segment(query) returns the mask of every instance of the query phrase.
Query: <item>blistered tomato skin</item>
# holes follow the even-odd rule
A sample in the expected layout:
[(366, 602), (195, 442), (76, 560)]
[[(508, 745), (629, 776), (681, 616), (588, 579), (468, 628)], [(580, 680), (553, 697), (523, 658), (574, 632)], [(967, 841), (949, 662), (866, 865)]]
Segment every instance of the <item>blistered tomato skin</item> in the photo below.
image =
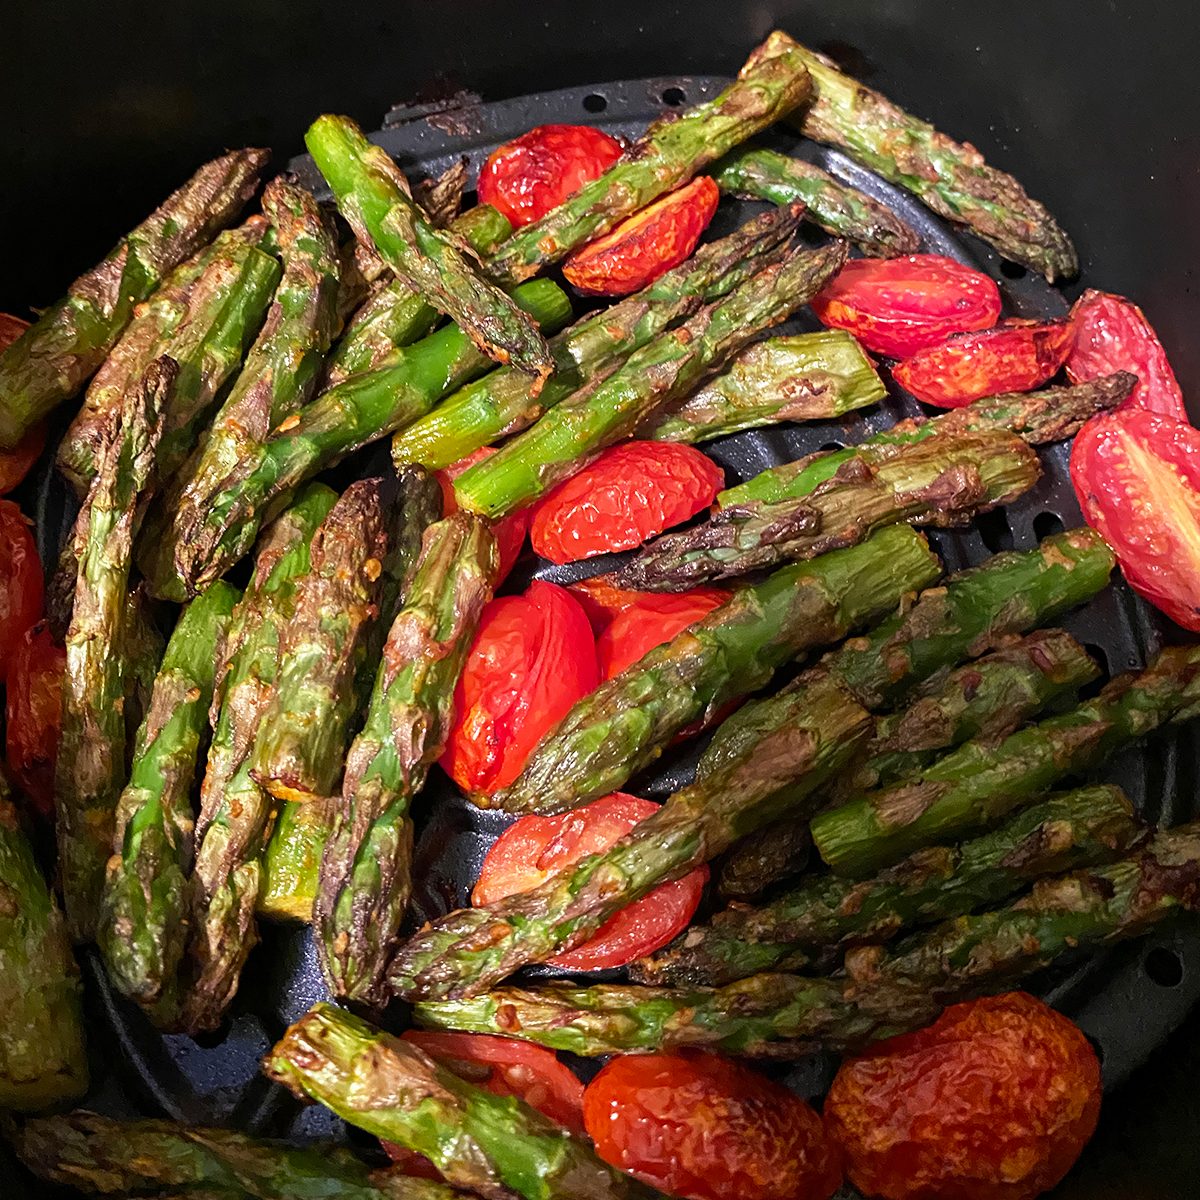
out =
[(848, 1177), (865, 1196), (891, 1200), (1031, 1200), (1056, 1185), (1071, 1168), (1096, 1127), (1101, 1103), (1100, 1065), (1088, 1040), (1071, 1022), (1025, 992), (1010, 994), (952, 1006), (929, 1028), (883, 1042), (861, 1056), (844, 1061), (825, 1102), (826, 1125), (844, 1152)]
[(575, 290), (583, 295), (624, 296), (640, 290), (689, 257), (716, 211), (720, 196), (716, 182), (709, 177), (701, 176), (650, 204), (574, 254), (563, 266), (563, 275)]
[[(520, 509), (497, 521), (492, 523), (492, 531), (496, 541), (498, 561), (498, 572), (495, 586), (499, 586), (508, 575), (519, 558), (529, 528), (530, 514), (529, 509)], [(471, 454), (435, 473), (443, 493), (444, 512), (448, 515), (459, 510), (457, 499), (452, 482), (467, 469), (496, 452), (493, 447), (482, 447)]]
[(594, 127), (577, 125), (553, 124), (539, 126), (500, 147), (490, 155), (480, 173), (478, 184), (478, 201), (495, 206), (516, 229), (539, 219), (604, 171), (621, 157), (622, 147), (615, 139)]
[(1001, 316), (1001, 296), (993, 279), (942, 255), (920, 254), (888, 259), (850, 259), (835, 278), (810, 304), (823, 325), (851, 331), (868, 350), (894, 358), (905, 358), (926, 347), (940, 343), (953, 333), (991, 328)]
[(15, 780), (43, 818), (52, 819), (54, 774), (61, 728), (61, 700), (66, 661), (66, 650), (55, 641), (45, 623), (40, 622), (23, 633), (7, 665), (6, 692), (6, 758)]
[(839, 1187), (842, 1176), (837, 1150), (826, 1135), (819, 1115), (798, 1096), (747, 1067), (711, 1053), (626, 1055), (609, 1061), (587, 1088), (584, 1099), (584, 1121), (602, 1159), (670, 1195), (690, 1200), (827, 1200)]
[(703, 453), (685, 444), (634, 441), (610, 448), (581, 471), (555, 488), (535, 507), (529, 533), (535, 553), (559, 565), (604, 553), (632, 549), (664, 530), (691, 518), (711, 505), (724, 485), (723, 471)]

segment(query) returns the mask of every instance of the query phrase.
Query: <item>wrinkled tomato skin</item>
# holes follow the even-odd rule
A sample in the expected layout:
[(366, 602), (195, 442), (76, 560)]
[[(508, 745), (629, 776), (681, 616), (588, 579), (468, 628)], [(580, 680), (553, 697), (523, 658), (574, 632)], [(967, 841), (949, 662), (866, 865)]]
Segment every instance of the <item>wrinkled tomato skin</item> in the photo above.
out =
[(469, 794), (491, 794), (514, 780), (536, 744), (567, 712), (578, 699), (595, 689), (599, 681), (593, 636), (585, 613), (572, 595), (560, 586), (536, 580), (524, 594), (493, 599), (485, 608), (455, 693), (455, 720), (441, 762), (443, 769)]
[(597, 656), (602, 679), (609, 679), (632, 665), (655, 647), (668, 641), (727, 601), (730, 594), (719, 589), (703, 587), (680, 593), (641, 593), (615, 616), (597, 639)]
[(1139, 307), (1124, 297), (1088, 288), (1074, 305), (1070, 316), (1076, 332), (1074, 344), (1066, 363), (1066, 373), (1073, 383), (1087, 382), (1121, 370), (1133, 372), (1139, 380), (1123, 406), (1144, 408), (1185, 422), (1188, 418), (1181, 389), (1157, 335)]
[(622, 147), (618, 141), (602, 131), (591, 126), (552, 124), (537, 127), (501, 146), (489, 156), (480, 173), (477, 190), (479, 201), (494, 206), (517, 228), (539, 219), (576, 192), (586, 183), (599, 176), (621, 157)]
[(891, 1039), (842, 1064), (824, 1105), (829, 1134), (842, 1146), (849, 1178), (865, 1196), (894, 1200), (1030, 1200), (1056, 1185), (1073, 1165), (1096, 1127), (1101, 1103), (1101, 1068), (1089, 1041), (1069, 1020), (1026, 993), (1013, 993), (952, 1006), (925, 1030)]
[[(13, 450), (0, 451), (0, 495), (9, 493), (22, 481), (44, 448), (46, 436), (45, 423), (40, 423), (31, 429)], [(15, 342), (28, 327), (30, 323), (8, 313), (0, 313), (0, 351)]]
[(529, 532), (534, 552), (558, 565), (602, 554), (635, 548), (651, 537), (709, 508), (724, 485), (723, 470), (702, 452), (683, 444), (634, 441), (611, 448), (582, 470), (550, 491), (534, 510)]
[(1013, 320), (983, 332), (959, 334), (940, 345), (923, 350), (893, 368), (893, 376), (900, 385), (923, 402), (944, 408), (964, 407), (985, 396), (1029, 391), (1048, 381), (1065, 363), (1073, 342), (1074, 331), (1069, 321), (1031, 322)]
[(691, 255), (716, 211), (720, 194), (714, 179), (702, 176), (660, 198), (623, 221), (606, 234), (577, 251), (563, 266), (563, 275), (579, 294), (598, 296), (624, 296), (640, 290), (685, 260)]
[(43, 615), (43, 572), (29, 523), (16, 504), (8, 500), (0, 500), (0, 664), (9, 664), (23, 634)]
[(1092, 418), (1077, 435), (1071, 449), (1070, 474), (1086, 522), (1098, 531), (1116, 554), (1125, 578), (1133, 588), (1184, 628), (1200, 632), (1200, 430), (1146, 409), (1126, 408)]
[(615, 586), (602, 575), (568, 585), (568, 589), (584, 609), (595, 635), (598, 639), (620, 613), (650, 593)]
[(746, 1066), (711, 1053), (687, 1053), (617, 1056), (601, 1070), (585, 1090), (583, 1120), (601, 1158), (668, 1194), (690, 1200), (828, 1200), (840, 1185), (842, 1176), (837, 1150), (825, 1134), (820, 1116), (798, 1096)]
[[(506, 579), (520, 556), (529, 527), (530, 513), (528, 509), (520, 509), (491, 524), (492, 533), (495, 537), (499, 567), (495, 584), (496, 588)], [(496, 452), (494, 447), (482, 447), (450, 466), (436, 472), (443, 496), (444, 511), (446, 515), (459, 511), (453, 481), (469, 468)]]
[[(660, 807), (656, 803), (618, 791), (566, 813), (546, 817), (534, 814), (521, 817), (503, 833), (486, 855), (471, 901), (477, 907), (532, 889), (588, 855), (603, 852)], [(662, 885), (612, 916), (588, 941), (549, 960), (551, 964), (568, 970), (583, 971), (621, 967), (662, 947), (685, 928), (696, 911), (709, 876), (708, 867), (701, 867), (680, 879)]]
[(831, 283), (810, 304), (823, 325), (851, 331), (868, 350), (894, 358), (904, 358), (945, 340), (951, 334), (990, 328), (999, 320), (1002, 309), (999, 289), (990, 277), (939, 254), (920, 254), (888, 259), (850, 259)]
[(6, 683), (6, 759), (14, 777), (41, 817), (52, 820), (54, 773), (61, 727), (61, 698), (66, 659), (65, 649), (57, 644), (43, 621), (24, 632), (7, 664)]

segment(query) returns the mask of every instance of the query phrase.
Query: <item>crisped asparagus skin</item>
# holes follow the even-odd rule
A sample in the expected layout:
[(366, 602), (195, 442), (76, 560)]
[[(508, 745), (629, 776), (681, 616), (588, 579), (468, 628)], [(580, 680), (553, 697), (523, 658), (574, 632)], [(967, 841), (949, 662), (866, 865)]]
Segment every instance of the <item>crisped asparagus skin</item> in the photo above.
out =
[(751, 345), (736, 357), (727, 371), (706, 383), (669, 414), (655, 419), (644, 435), (658, 441), (697, 443), (741, 431), (781, 423), (833, 418), (879, 401), (887, 392), (870, 359), (852, 335), (838, 329), (774, 338)]
[(152, 474), (162, 415), (177, 370), (170, 359), (152, 362), (139, 384), (128, 392), (119, 411), (114, 413), (95, 479), (75, 527), (75, 548), (79, 567), (70, 627), (66, 639), (67, 664), (64, 678), (61, 737), (56, 766), (56, 819), (61, 883), (69, 927), (76, 940), (91, 940), (98, 913), (106, 863), (113, 850), (116, 806), (126, 779), (125, 697), (130, 673), (124, 638), (132, 546), (139, 501)]
[(830, 233), (852, 242), (866, 255), (884, 258), (915, 253), (920, 247), (920, 236), (892, 211), (869, 196), (835, 178), (813, 164), (759, 147), (749, 146), (734, 151), (719, 162), (712, 173), (721, 190), (745, 198), (763, 200), (779, 205), (799, 202), (806, 205), (806, 218)]
[(1052, 717), (1013, 734), (998, 744), (985, 740), (971, 741), (939, 760), (914, 779), (866, 793), (818, 815), (812, 822), (813, 839), (824, 860), (840, 874), (860, 876), (896, 861), (926, 845), (984, 830), (1064, 778), (1096, 766), (1111, 754), (1166, 723), (1189, 719), (1200, 696), (1200, 646), (1166, 648), (1143, 672), (1126, 674), (1111, 682), (1099, 696), (1058, 717)]
[(81, 1109), (70, 1114), (30, 1119), (10, 1131), (15, 1154), (36, 1177), (94, 1195), (145, 1196), (248, 1196), (260, 1200), (381, 1200), (453, 1200), (463, 1194), (447, 1186), (404, 1176), (390, 1170), (374, 1171), (347, 1149), (331, 1145), (298, 1147), (257, 1139), (231, 1130), (188, 1126), (165, 1120), (120, 1121)]
[(129, 233), (102, 262), (70, 285), (67, 296), (46, 310), (37, 322), (0, 355), (0, 449), (14, 448), (26, 431), (49, 413), (57, 404), (75, 394), (102, 363), (132, 317), (135, 306), (155, 290), (170, 271), (210, 241), (219, 230), (231, 222), (253, 194), (269, 154), (263, 149), (233, 151), (205, 165), (133, 231)]
[(729, 702), (761, 688), (779, 666), (808, 648), (836, 641), (851, 630), (894, 608), (904, 595), (936, 579), (939, 565), (920, 535), (898, 525), (881, 531), (861, 545), (829, 554), (814, 562), (783, 567), (760, 583), (739, 589), (725, 604), (580, 700), (560, 723), (542, 739), (514, 783), (479, 802), (511, 812), (563, 811), (615, 790), (663, 751), (675, 734), (695, 720), (709, 718)]
[(717, 892), (724, 901), (749, 901), (756, 898), (775, 882), (801, 873), (811, 860), (812, 842), (807, 820), (792, 816), (768, 825), (736, 843), (721, 862), (717, 875)]
[(420, 180), (413, 189), (414, 197), (431, 221), (439, 227), (449, 227), (459, 214), (469, 177), (467, 156), (459, 156), (452, 164), (437, 176)]
[(579, 246), (600, 236), (626, 217), (693, 177), (709, 164), (804, 103), (811, 96), (811, 83), (797, 53), (770, 41), (752, 52), (735, 82), (711, 100), (682, 111), (677, 120), (657, 123), (615, 164), (540, 219), (518, 230), (488, 261), (488, 270), (499, 280), (521, 280), (558, 261)]
[(1115, 408), (1131, 391), (1137, 378), (1125, 371), (1086, 384), (1050, 388), (1024, 394), (1008, 394), (984, 399), (926, 421), (905, 420), (857, 445), (830, 452), (820, 452), (763, 472), (744, 483), (719, 494), (717, 503), (721, 508), (755, 501), (772, 502), (806, 496), (837, 473), (847, 462), (861, 456), (871, 463), (873, 453), (887, 453), (889, 447), (908, 444), (942, 433), (974, 433), (997, 429), (1009, 430), (1034, 446), (1072, 437), (1092, 415)]
[[(384, 436), (428, 410), (447, 391), (484, 371), (490, 364), (457, 326), (450, 325), (406, 348), (395, 351), (395, 359), (373, 371), (362, 373), (321, 394), (264, 442), (245, 448), (241, 459), (210, 496), (202, 522), (189, 530), (186, 557), (191, 566), (179, 579), (195, 587), (221, 575), (250, 548), (262, 521), (279, 510), (302, 482), (366, 444)], [(563, 290), (549, 280), (533, 280), (514, 291), (514, 298), (548, 328), (557, 328), (570, 317), (570, 304)], [(172, 575), (153, 574), (161, 553), (146, 563), (156, 584), (170, 592)]]
[(657, 335), (608, 375), (600, 377), (544, 414), (535, 424), (507, 442), (497, 453), (467, 470), (454, 481), (460, 506), (496, 519), (529, 503), (581, 468), (591, 454), (627, 436), (676, 401), (682, 400), (708, 374), (720, 368), (761, 331), (783, 320), (818, 291), (845, 261), (846, 243), (837, 242), (816, 251), (795, 250), (782, 262), (771, 264), (737, 286), (729, 295), (700, 310), (682, 325)]
[(410, 860), (413, 834), (409, 806), (444, 747), (453, 717), (453, 693), (483, 607), (490, 598), (497, 568), (495, 542), (484, 521), (458, 512), (431, 526), (425, 534), (421, 555), (403, 605), (390, 629), (361, 733), (355, 739), (347, 756), (341, 803), (335, 807), (331, 831), (322, 859), (315, 913), (317, 944), (325, 974), (334, 993), (368, 1005), (384, 1000), (383, 975), (411, 893)]
[(1072, 242), (1043, 205), (1029, 197), (1013, 177), (989, 165), (972, 145), (955, 141), (866, 86), (842, 73), (829, 59), (802, 46), (783, 34), (775, 34), (782, 44), (801, 57), (812, 78), (816, 96), (797, 123), (807, 138), (837, 147), (884, 178), (913, 192), (935, 213), (970, 230), (993, 246), (1002, 256), (1044, 275), (1051, 282), (1072, 277), (1078, 272), (1078, 259)]
[(786, 210), (755, 218), (724, 239), (701, 246), (691, 258), (662, 276), (640, 292), (584, 318), (550, 342), (556, 370), (539, 393), (533, 396), (526, 378), (509, 367), (493, 373), (451, 395), (429, 413), (398, 432), (393, 442), (393, 458), (397, 466), (414, 461), (436, 470), (453, 464), (481, 447), (528, 427), (549, 409), (592, 380), (602, 376), (673, 323), (694, 313), (701, 305), (720, 298), (765, 265), (781, 256), (798, 223), (797, 213)]
[(176, 1023), (192, 1032), (216, 1026), (235, 991), (240, 970), (256, 939), (254, 915), (262, 877), (261, 855), (270, 832), (275, 803), (253, 779), (248, 771), (259, 725), (272, 694), (278, 667), (280, 635), (294, 611), (298, 578), (309, 569), (309, 541), (338, 498), (325, 486), (311, 483), (264, 534), (252, 579), (231, 620), (216, 680), (211, 717), (213, 732), (202, 788), (193, 879), (193, 909), (181, 1012)]
[(177, 1003), (178, 973), (186, 941), (193, 828), (192, 799), (198, 757), (207, 727), (218, 651), (239, 593), (231, 585), (219, 581), (186, 608), (172, 634), (155, 681), (149, 712), (138, 733), (130, 781), (121, 795), (116, 817), (115, 853), (108, 863), (97, 937), (111, 982), (146, 1008), (173, 1012)]
[(483, 277), (479, 263), (462, 239), (437, 228), (413, 199), (403, 173), (383, 148), (371, 144), (358, 126), (348, 118), (326, 114), (315, 120), (304, 137), (310, 153), (334, 192), (340, 210), (358, 237), (371, 242), (399, 279), (406, 280), (420, 296), (465, 329), (480, 350), (497, 361), (511, 364), (542, 381), (554, 369), (550, 353), (534, 322), (505, 293)]
[(900, 522), (946, 526), (969, 522), (975, 515), (1008, 502), (1032, 488), (1042, 473), (1037, 453), (1019, 437), (999, 430), (972, 434), (941, 434), (910, 446), (894, 448), (871, 463), (861, 456), (848, 461), (832, 478), (805, 497), (771, 503), (755, 502), (722, 509), (702, 524), (654, 538), (613, 575), (616, 586), (637, 590), (674, 591), (734, 579), (859, 543), (877, 529)]
[(384, 559), (388, 552), (383, 479), (366, 479), (349, 486), (312, 537), (309, 570), (297, 580), (294, 606), (281, 634), (276, 679), (260, 723), (250, 764), (252, 778), (279, 800), (308, 801), (331, 795), (340, 775), (351, 721), (358, 707), (354, 684), (365, 630), (379, 612)]
[(380, 1031), (334, 1006), (320, 1003), (289, 1029), (263, 1062), (267, 1075), (303, 1097), (318, 1101), (355, 1126), (428, 1157), (451, 1185), (497, 1200), (649, 1200), (659, 1194), (602, 1162), (584, 1139), (573, 1136), (515, 1097), (499, 1097), (458, 1077), (410, 1043)]
[(80, 1002), (81, 986), (64, 919), (36, 863), (31, 845), (22, 830), (7, 776), (0, 769), (0, 999), (5, 1017), (0, 1023), (0, 1107), (17, 1111), (35, 1111), (77, 1099), (88, 1087), (88, 1075)]
[(844, 945), (890, 941), (905, 928), (958, 916), (997, 904), (1039, 877), (1109, 861), (1128, 851), (1144, 833), (1126, 797), (1118, 788), (1096, 785), (1049, 797), (1016, 816), (994, 832), (957, 845), (933, 846), (919, 851), (890, 868), (856, 883), (833, 875), (813, 877), (760, 909), (732, 908), (721, 913), (707, 926), (691, 928), (671, 947), (635, 965), (630, 973), (636, 981), (659, 985), (720, 985), (764, 971), (793, 971), (828, 963), (834, 950)]

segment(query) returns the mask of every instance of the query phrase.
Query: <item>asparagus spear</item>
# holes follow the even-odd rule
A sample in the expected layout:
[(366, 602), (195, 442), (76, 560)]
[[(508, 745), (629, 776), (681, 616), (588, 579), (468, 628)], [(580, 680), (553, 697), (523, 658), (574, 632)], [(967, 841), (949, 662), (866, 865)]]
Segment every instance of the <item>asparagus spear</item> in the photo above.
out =
[(12, 449), (24, 434), (63, 400), (73, 396), (102, 363), (132, 317), (136, 305), (152, 293), (170, 271), (211, 240), (216, 233), (230, 222), (253, 194), (268, 156), (264, 149), (234, 151), (205, 165), (133, 231), (99, 264), (70, 285), (67, 296), (46, 310), (38, 321), (0, 355), (0, 449)]
[(1158, 727), (1190, 719), (1200, 698), (1200, 646), (1165, 648), (1145, 671), (1115, 678), (1096, 699), (1013, 734), (997, 745), (985, 740), (969, 742), (930, 766), (918, 778), (865, 794), (818, 815), (812, 822), (813, 837), (823, 859), (840, 874), (861, 875), (894, 862), (925, 845), (984, 829), (1065, 777), (1088, 769)]
[(460, 156), (436, 178), (426, 178), (418, 182), (414, 188), (415, 198), (434, 224), (443, 228), (449, 226), (459, 214), (469, 177), (467, 156)]
[(490, 598), (497, 567), (495, 543), (484, 522), (458, 512), (429, 528), (405, 603), (390, 630), (364, 724), (347, 757), (341, 804), (335, 809), (332, 829), (322, 859), (315, 912), (318, 947), (325, 975), (336, 994), (369, 1004), (380, 1002), (383, 971), (409, 899), (412, 832), (409, 805), (444, 746), (453, 717), (454, 690), (484, 605)]
[(694, 313), (702, 303), (715, 301), (779, 255), (798, 225), (798, 214), (790, 209), (753, 219), (724, 239), (701, 246), (692, 257), (633, 296), (585, 317), (549, 343), (556, 370), (538, 395), (531, 396), (527, 378), (509, 367), (492, 373), (454, 393), (424, 416), (399, 431), (392, 444), (395, 464), (416, 462), (435, 469), (451, 465), (481, 447), (529, 426), (549, 409), (595, 378), (600, 377), (673, 323)]
[(261, 885), (255, 910), (260, 917), (280, 921), (311, 923), (317, 888), (320, 863), (332, 821), (334, 797), (321, 797), (310, 800), (282, 803), (263, 856)]
[(1139, 841), (1142, 830), (1125, 795), (1115, 787), (1092, 786), (1048, 798), (1016, 816), (994, 832), (954, 846), (931, 846), (858, 883), (830, 875), (813, 878), (760, 909), (733, 908), (720, 913), (709, 926), (691, 928), (674, 946), (634, 966), (633, 979), (648, 984), (718, 986), (765, 971), (795, 971), (826, 962), (833, 947), (890, 940), (907, 927), (962, 915), (999, 903), (1038, 877), (1111, 861)]
[(454, 483), (460, 506), (496, 519), (529, 503), (582, 467), (590, 455), (632, 433), (673, 402), (686, 396), (707, 373), (718, 369), (760, 331), (784, 319), (814, 295), (845, 261), (846, 244), (839, 242), (813, 252), (800, 251), (750, 277), (727, 296), (697, 313), (681, 326), (658, 335), (631, 356), (607, 378), (598, 379), (544, 414), (534, 425), (510, 440), (494, 455), (464, 472)]
[(807, 497), (770, 503), (754, 502), (724, 508), (702, 524), (652, 539), (612, 576), (618, 586), (639, 590), (674, 591), (744, 576), (788, 562), (815, 558), (829, 550), (859, 543), (877, 529), (903, 520), (913, 524), (953, 525), (969, 522), (975, 515), (1011, 501), (1034, 486), (1042, 473), (1036, 451), (1016, 435), (998, 431), (968, 434), (940, 434), (910, 446), (890, 448), (886, 455), (853, 458)]
[(95, 479), (75, 528), (75, 553), (80, 565), (70, 626), (66, 639), (67, 664), (64, 679), (61, 738), (56, 765), (56, 816), (61, 882), (69, 928), (77, 940), (91, 939), (97, 917), (106, 863), (113, 849), (116, 806), (126, 778), (126, 737), (124, 705), (130, 670), (123, 644), (131, 554), (139, 500), (151, 476), (163, 410), (177, 370), (169, 358), (151, 364), (138, 386), (130, 391), (113, 419)]
[(1025, 394), (1009, 394), (982, 399), (965, 408), (952, 410), (928, 421), (905, 420), (857, 445), (830, 452), (820, 452), (763, 472), (740, 485), (727, 489), (718, 496), (718, 505), (723, 508), (757, 501), (770, 503), (806, 496), (838, 473), (849, 462), (861, 459), (869, 465), (900, 447), (942, 434), (962, 434), (1006, 429), (1035, 446), (1072, 437), (1093, 414), (1115, 408), (1130, 392), (1137, 378), (1124, 371), (1081, 385), (1051, 388)]
[(659, 1194), (602, 1162), (589, 1146), (514, 1097), (498, 1097), (458, 1077), (413, 1046), (327, 1004), (319, 1004), (288, 1030), (264, 1061), (266, 1074), (301, 1096), (318, 1101), (355, 1126), (428, 1157), (450, 1183), (498, 1200), (607, 1200), (650, 1198)]
[(1002, 256), (1043, 274), (1050, 283), (1078, 273), (1078, 258), (1070, 239), (1043, 205), (1029, 197), (1013, 177), (987, 164), (973, 145), (956, 142), (927, 123), (907, 113), (882, 95), (842, 73), (829, 59), (796, 43), (785, 34), (775, 32), (776, 48), (799, 54), (811, 75), (816, 95), (799, 125), (805, 136), (840, 149), (882, 177), (909, 190), (936, 214), (964, 226), (994, 247)]
[(889, 209), (869, 196), (839, 181), (817, 166), (764, 148), (751, 146), (741, 148), (722, 159), (712, 173), (721, 190), (745, 198), (768, 201), (778, 205), (800, 202), (805, 205), (807, 218), (833, 235), (845, 238), (856, 245), (866, 255), (884, 258), (915, 253), (920, 247), (920, 236)]
[(22, 1111), (38, 1110), (76, 1099), (88, 1088), (88, 1071), (81, 1014), (79, 973), (61, 913), (40, 871), (12, 800), (8, 776), (0, 769), (0, 1002), (5, 1016), (0, 1021), (0, 1108)]
[(161, 1120), (122, 1122), (85, 1110), (66, 1115), (29, 1119), (10, 1133), (16, 1155), (36, 1177), (95, 1195), (162, 1197), (250, 1196), (260, 1200), (453, 1200), (464, 1194), (441, 1184), (405, 1176), (394, 1170), (372, 1170), (348, 1150), (337, 1146), (296, 1147), (257, 1139), (226, 1129), (192, 1127)]
[(339, 208), (359, 238), (370, 241), (399, 278), (468, 332), (480, 351), (502, 363), (510, 363), (542, 382), (554, 367), (546, 343), (528, 314), (519, 309), (507, 295), (482, 276), (478, 263), (461, 239), (437, 228), (412, 198), (404, 175), (385, 150), (371, 144), (352, 119), (327, 114), (318, 118), (306, 132), (305, 141), (314, 161), (333, 189)]
[(193, 828), (192, 791), (213, 688), (216, 655), (239, 593), (232, 586), (220, 581), (187, 607), (173, 632), (156, 679), (149, 711), (138, 734), (131, 778), (120, 798), (116, 819), (115, 853), (108, 863), (98, 934), (109, 977), (118, 988), (147, 1008), (173, 1011), (178, 999), (175, 993), (186, 939)]
[(807, 821), (793, 815), (763, 827), (734, 845), (719, 865), (716, 876), (717, 892), (723, 901), (751, 902), (777, 881), (798, 875), (806, 869), (811, 859), (812, 841)]
[(261, 883), (260, 856), (269, 833), (274, 803), (252, 778), (249, 769), (259, 725), (276, 681), (281, 633), (293, 616), (298, 579), (309, 569), (309, 542), (336, 502), (336, 494), (322, 485), (312, 484), (265, 533), (251, 582), (233, 615), (217, 675), (212, 710), (213, 736), (202, 787), (200, 815), (196, 831), (193, 907), (185, 993), (177, 1022), (190, 1031), (215, 1027), (236, 988), (240, 970), (256, 939), (254, 912)]
[(614, 227), (618, 222), (701, 172), (704, 167), (804, 103), (811, 96), (811, 83), (797, 53), (770, 40), (751, 54), (734, 83), (711, 100), (684, 110), (675, 121), (657, 123), (615, 164), (540, 219), (518, 230), (490, 259), (487, 266), (495, 279), (510, 281), (528, 278)]
[(877, 371), (854, 337), (842, 331), (824, 330), (818, 332), (770, 339), (751, 345), (734, 359), (729, 369), (701, 387), (672, 412), (656, 419), (644, 435), (654, 440), (693, 443), (785, 421), (805, 421), (837, 417), (875, 403), (887, 394)]

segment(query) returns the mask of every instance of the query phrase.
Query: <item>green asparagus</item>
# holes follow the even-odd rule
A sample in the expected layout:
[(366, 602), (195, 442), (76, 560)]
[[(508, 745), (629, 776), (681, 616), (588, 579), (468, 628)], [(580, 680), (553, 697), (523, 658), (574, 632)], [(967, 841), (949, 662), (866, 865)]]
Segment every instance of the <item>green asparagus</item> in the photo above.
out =
[(312, 920), (321, 858), (331, 827), (334, 798), (322, 797), (310, 800), (282, 803), (263, 857), (261, 885), (256, 907), (258, 915), (267, 919), (308, 923)]

